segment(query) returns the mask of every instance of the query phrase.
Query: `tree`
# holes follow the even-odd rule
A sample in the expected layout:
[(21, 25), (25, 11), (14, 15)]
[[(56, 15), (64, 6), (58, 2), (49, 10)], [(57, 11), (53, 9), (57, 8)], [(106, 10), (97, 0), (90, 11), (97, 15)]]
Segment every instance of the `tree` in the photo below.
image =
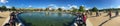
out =
[(52, 9), (52, 11), (55, 11), (55, 9)]
[(84, 12), (85, 10), (86, 9), (82, 6), (80, 6), (79, 9), (80, 12)]
[(72, 12), (76, 12), (77, 10), (78, 9), (74, 7), (70, 8), (72, 9)]
[(12, 7), (11, 11), (12, 9), (12, 11), (16, 11), (15, 7)]
[(1, 9), (2, 10), (7, 10), (6, 6), (2, 6)]
[(0, 9), (1, 10), (2, 10), (1, 6)]
[(46, 8), (45, 11), (48, 11), (49, 9), (50, 8)]
[(62, 11), (62, 8), (58, 8), (59, 11)]
[(40, 11), (43, 11), (43, 9), (40, 9)]
[(92, 10), (93, 12), (97, 12), (99, 10), (95, 7), (93, 7)]

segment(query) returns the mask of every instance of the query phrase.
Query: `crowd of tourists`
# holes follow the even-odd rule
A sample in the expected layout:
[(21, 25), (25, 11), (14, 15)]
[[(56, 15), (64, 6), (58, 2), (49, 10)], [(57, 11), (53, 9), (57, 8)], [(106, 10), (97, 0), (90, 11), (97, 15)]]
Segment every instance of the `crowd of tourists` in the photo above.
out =
[[(77, 16), (76, 20), (77, 19), (75, 24), (78, 26), (82, 26), (81, 23), (82, 21), (83, 23), (84, 24), (85, 24), (84, 26), (86, 26), (86, 20), (87, 18), (87, 14), (92, 15), (93, 15), (92, 12), (88, 12), (90, 13), (87, 12), (85, 13), (74, 13), (76, 17)], [(112, 11), (109, 11), (108, 14), (109, 17), (112, 18)], [(96, 12), (96, 17), (101, 16), (101, 13), (100, 12)], [(119, 11), (115, 11), (115, 16), (118, 16), (119, 15)], [(82, 20), (81, 22), (81, 18)]]
[(16, 26), (17, 21), (16, 16), (16, 12), (12, 12), (10, 15), (10, 17), (9, 22), (4, 25), (5, 26)]
[(86, 18), (87, 20), (85, 13), (75, 13), (76, 18), (75, 19), (74, 25), (77, 26), (84, 26), (82, 25), (86, 26)]
[[(81, 13), (77, 12), (79, 13), (75, 13), (76, 17), (75, 23), (79, 26), (81, 26), (81, 22), (84, 22), (82, 23), (86, 25), (84, 26), (86, 26), (87, 13)], [(16, 12), (12, 12), (10, 15), (10, 17), (9, 22), (4, 25), (5, 26), (16, 26), (17, 21), (16, 16)], [(109, 11), (108, 14), (109, 17), (112, 18), (112, 11)], [(119, 15), (119, 11), (116, 11), (115, 14), (115, 16), (118, 16)], [(100, 16), (101, 14), (102, 13), (96, 12), (96, 16)], [(88, 14), (92, 15), (92, 12), (88, 13)]]

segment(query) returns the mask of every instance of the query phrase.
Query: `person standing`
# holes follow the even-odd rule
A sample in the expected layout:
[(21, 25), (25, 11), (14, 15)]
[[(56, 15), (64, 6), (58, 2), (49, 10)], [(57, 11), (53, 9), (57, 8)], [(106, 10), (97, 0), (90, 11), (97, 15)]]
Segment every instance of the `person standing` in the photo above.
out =
[(83, 20), (86, 24), (86, 21), (87, 17), (86, 17), (85, 13), (81, 14), (83, 15)]
[(10, 26), (15, 26), (15, 21), (13, 17), (10, 17), (9, 24), (10, 22)]
[(120, 15), (119, 14), (118, 10), (117, 12), (116, 10), (116, 16)]
[(96, 16), (99, 16), (98, 12), (96, 12)]
[(15, 12), (13, 12), (10, 14), (11, 15), (9, 16), (14, 18), (15, 16)]
[(92, 15), (92, 12), (90, 12), (90, 15)]
[(12, 12), (10, 15), (10, 21), (9, 19), (10, 25), (11, 26), (15, 26), (15, 21), (16, 17), (15, 12)]
[(112, 11), (109, 11), (109, 15), (110, 19), (112, 15), (111, 12)]
[(85, 22), (81, 25), (83, 26), (86, 26), (86, 21), (87, 17), (86, 17), (85, 13), (82, 13), (83, 22)]

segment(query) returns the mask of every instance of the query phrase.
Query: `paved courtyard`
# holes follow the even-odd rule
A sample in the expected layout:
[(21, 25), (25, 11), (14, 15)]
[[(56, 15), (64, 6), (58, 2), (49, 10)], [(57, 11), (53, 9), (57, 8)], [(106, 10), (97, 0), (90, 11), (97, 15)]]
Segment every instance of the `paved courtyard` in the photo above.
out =
[(114, 12), (113, 14), (112, 12), (112, 18), (108, 18), (110, 17), (105, 15), (107, 15), (107, 13), (101, 13), (101, 16), (96, 17), (94, 13), (94, 15), (88, 15), (87, 24), (87, 26), (120, 26), (119, 23), (120, 25), (120, 16), (115, 16)]

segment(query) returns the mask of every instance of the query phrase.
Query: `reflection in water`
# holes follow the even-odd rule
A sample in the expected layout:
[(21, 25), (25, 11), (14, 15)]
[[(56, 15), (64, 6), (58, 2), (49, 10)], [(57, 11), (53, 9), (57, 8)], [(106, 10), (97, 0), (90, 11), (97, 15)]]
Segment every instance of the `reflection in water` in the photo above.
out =
[(62, 13), (58, 13), (58, 14), (61, 18), (62, 14)]
[[(75, 16), (74, 16), (70, 14), (64, 13), (60, 13), (56, 12), (58, 13), (52, 12), (32, 12), (28, 13), (23, 13), (18, 15), (20, 19), (21, 18), (25, 20), (24, 21), (25, 23), (29, 23), (33, 25), (31, 26), (69, 26), (69, 25), (73, 20)], [(32, 14), (31, 15), (31, 16), (28, 15)], [(61, 16), (62, 16), (62, 17), (61, 18)]]
[(50, 13), (49, 12), (45, 12), (45, 15), (48, 16), (49, 16)]

